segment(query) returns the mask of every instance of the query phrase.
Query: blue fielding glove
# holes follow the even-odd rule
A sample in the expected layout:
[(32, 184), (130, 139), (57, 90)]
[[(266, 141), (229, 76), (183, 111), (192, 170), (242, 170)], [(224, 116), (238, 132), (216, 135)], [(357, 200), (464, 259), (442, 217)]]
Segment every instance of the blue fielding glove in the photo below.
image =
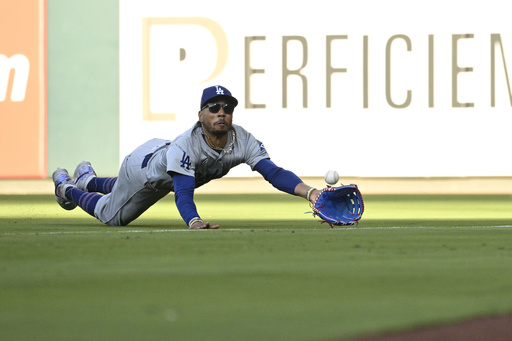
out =
[(319, 216), (322, 220), (322, 222), (327, 222), (331, 227), (342, 225), (354, 225), (360, 220), (364, 211), (364, 204), (362, 196), (356, 184), (354, 184), (335, 187), (328, 186), (322, 190), (321, 194), (317, 198), (312, 205), (313, 211), (313, 216)]

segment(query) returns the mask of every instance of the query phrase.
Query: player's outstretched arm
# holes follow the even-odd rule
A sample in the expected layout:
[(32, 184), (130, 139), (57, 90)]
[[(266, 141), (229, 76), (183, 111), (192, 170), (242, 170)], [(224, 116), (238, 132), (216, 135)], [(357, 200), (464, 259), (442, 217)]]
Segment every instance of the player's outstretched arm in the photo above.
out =
[(268, 159), (264, 159), (258, 162), (254, 168), (257, 171), (268, 181), (275, 187), (280, 190), (287, 193), (302, 197), (312, 202), (320, 195), (321, 191), (306, 184), (296, 175), (292, 172), (281, 168), (277, 166), (271, 161)]

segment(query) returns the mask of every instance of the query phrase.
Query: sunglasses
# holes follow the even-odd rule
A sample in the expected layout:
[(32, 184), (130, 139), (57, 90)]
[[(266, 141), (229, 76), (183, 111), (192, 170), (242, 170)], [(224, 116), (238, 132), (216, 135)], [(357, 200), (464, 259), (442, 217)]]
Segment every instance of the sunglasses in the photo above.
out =
[(201, 110), (203, 110), (208, 107), (210, 112), (213, 113), (217, 113), (219, 112), (222, 107), (223, 109), (225, 114), (229, 115), (233, 114), (235, 106), (232, 104), (228, 103), (224, 104), (218, 103), (208, 103), (203, 106)]

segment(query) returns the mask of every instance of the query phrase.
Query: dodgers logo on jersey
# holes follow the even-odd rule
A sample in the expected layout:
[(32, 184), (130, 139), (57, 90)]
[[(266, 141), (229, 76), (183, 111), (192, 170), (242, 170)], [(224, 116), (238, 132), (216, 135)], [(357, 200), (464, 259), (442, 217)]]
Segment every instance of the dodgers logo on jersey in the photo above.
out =
[(257, 142), (259, 142), (260, 150), (261, 151), (266, 151), (266, 148), (265, 148), (263, 143), (259, 141)]
[(180, 166), (185, 169), (188, 170), (190, 170), (191, 164), (190, 157), (185, 153), (187, 152), (183, 152), (182, 160), (179, 162), (181, 162)]

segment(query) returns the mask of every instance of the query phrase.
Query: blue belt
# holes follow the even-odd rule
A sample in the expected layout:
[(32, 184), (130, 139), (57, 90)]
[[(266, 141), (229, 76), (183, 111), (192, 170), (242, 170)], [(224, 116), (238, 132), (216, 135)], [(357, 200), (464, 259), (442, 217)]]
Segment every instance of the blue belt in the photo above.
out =
[(150, 158), (152, 157), (154, 153), (149, 153), (151, 154), (147, 154), (144, 158), (142, 162), (141, 169), (145, 168), (145, 166), (146, 168)]
[[(154, 152), (147, 154), (144, 158), (142, 162), (141, 169), (142, 169), (148, 166), (147, 165), (151, 157), (153, 156)], [(151, 150), (156, 150), (160, 149), (165, 145), (161, 145), (159, 146), (155, 147)], [(171, 143), (172, 142), (167, 142), (166, 141), (165, 146), (169, 146)]]

